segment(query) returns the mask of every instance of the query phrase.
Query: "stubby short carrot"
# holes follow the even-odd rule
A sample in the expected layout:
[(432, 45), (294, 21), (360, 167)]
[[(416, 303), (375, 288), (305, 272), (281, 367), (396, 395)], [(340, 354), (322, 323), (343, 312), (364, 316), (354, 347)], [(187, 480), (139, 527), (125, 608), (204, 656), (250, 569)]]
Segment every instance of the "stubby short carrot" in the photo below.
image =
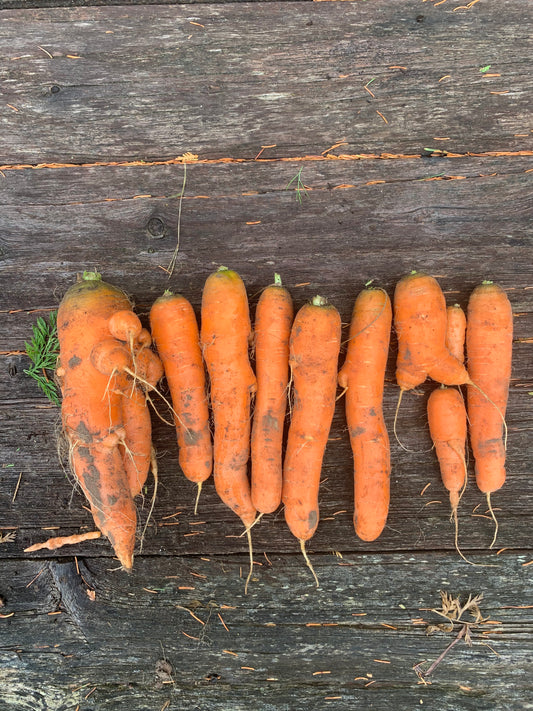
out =
[(293, 316), (293, 307), (290, 293), (281, 285), (281, 281), (276, 274), (276, 283), (265, 288), (256, 307), (254, 330), (257, 388), (251, 438), (251, 492), (253, 506), (261, 513), (271, 513), (277, 509), (281, 501), (282, 479), (282, 447), (289, 375), (289, 339)]
[(252, 396), (256, 389), (256, 379), (249, 360), (249, 348), (252, 338), (248, 301), (244, 283), (237, 273), (222, 266), (207, 278), (203, 291), (201, 313), (201, 345), (210, 380), (210, 395), (214, 421), (214, 479), (216, 491), (224, 503), (240, 517), (246, 528), (251, 526), (257, 516), (252, 501), (247, 469), (250, 451), (250, 409)]
[(381, 534), (387, 519), (390, 497), (390, 445), (382, 410), (385, 371), (388, 355), (392, 316), (392, 311), (389, 297), (383, 289), (367, 288), (360, 293), (355, 302), (351, 321), (348, 345), (345, 362), (338, 374), (338, 385), (346, 390), (345, 401), (346, 414), (354, 460), (354, 525), (356, 533), (362, 540), (373, 541)]
[(292, 376), (293, 400), (283, 472), (282, 500), (285, 506), (285, 518), (292, 533), (300, 542), (302, 550), (305, 554), (304, 543), (314, 535), (319, 521), (318, 495), (322, 463), (334, 412), (337, 381), (337, 370), (341, 336), (341, 320), (337, 309), (322, 297), (317, 296), (299, 310), (293, 322), (290, 339), (290, 365)]
[(155, 301), (150, 312), (150, 321), (152, 334), (164, 367), (172, 401), (179, 448), (179, 464), (186, 478), (197, 484), (199, 496), (202, 484), (211, 475), (213, 464), (213, 452), (209, 421), (209, 414), (205, 372), (196, 317), (192, 306), (184, 296), (167, 291)]

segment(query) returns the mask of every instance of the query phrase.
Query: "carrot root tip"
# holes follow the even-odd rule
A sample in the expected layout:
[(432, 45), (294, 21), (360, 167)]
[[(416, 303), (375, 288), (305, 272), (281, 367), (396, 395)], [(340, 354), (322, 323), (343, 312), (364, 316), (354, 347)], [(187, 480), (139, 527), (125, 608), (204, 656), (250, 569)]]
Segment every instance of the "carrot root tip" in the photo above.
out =
[(319, 581), (315, 571), (307, 553), (305, 546), (305, 540), (300, 538), (300, 546), (304, 559), (314, 578), (317, 588), (319, 588)]

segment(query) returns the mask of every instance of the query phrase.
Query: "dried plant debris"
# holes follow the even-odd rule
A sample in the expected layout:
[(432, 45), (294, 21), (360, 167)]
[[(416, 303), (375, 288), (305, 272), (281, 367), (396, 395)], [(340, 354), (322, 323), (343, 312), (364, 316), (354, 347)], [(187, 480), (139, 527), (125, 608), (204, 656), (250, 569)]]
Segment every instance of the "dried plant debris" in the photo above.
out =
[(478, 631), (478, 627), (490, 621), (488, 617), (483, 617), (479, 605), (483, 598), (483, 594), (475, 595), (469, 595), (466, 602), (461, 602), (460, 596), (454, 597), (446, 591), (441, 591), (441, 607), (430, 611), (446, 620), (446, 622), (427, 625), (426, 631), (428, 635), (440, 632), (451, 634), (457, 630), (457, 634), (437, 659), (425, 670), (423, 662), (414, 666), (414, 671), (422, 681), (428, 678), (454, 646), (462, 640), (470, 647), (473, 643), (472, 633)]

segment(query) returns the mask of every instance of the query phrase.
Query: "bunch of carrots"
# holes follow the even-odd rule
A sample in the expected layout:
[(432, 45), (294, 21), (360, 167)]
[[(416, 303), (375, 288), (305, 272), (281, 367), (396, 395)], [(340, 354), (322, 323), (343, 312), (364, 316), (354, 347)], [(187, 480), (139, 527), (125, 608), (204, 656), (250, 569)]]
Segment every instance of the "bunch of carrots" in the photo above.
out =
[[(399, 407), (403, 393), (419, 386), (428, 377), (440, 384), (428, 399), (428, 419), (444, 485), (448, 489), (457, 538), (457, 508), (466, 484), (466, 440), (468, 419), (478, 487), (486, 494), (491, 513), (490, 495), (504, 484), (506, 438), (505, 415), (510, 377), (512, 341), (512, 311), (506, 295), (499, 286), (486, 281), (471, 293), (467, 317), (458, 305), (446, 308), (444, 294), (435, 278), (415, 271), (398, 282), (392, 304), (385, 290), (367, 286), (355, 300), (344, 365), (337, 369), (341, 343), (341, 318), (336, 308), (318, 295), (294, 314), (291, 296), (278, 277), (261, 293), (252, 327), (245, 285), (237, 273), (222, 266), (207, 278), (203, 291), (200, 329), (192, 306), (184, 296), (167, 291), (151, 306), (149, 331), (142, 326), (125, 294), (102, 281), (98, 274), (88, 273), (66, 293), (58, 312), (60, 362), (57, 373), (63, 396), (63, 429), (69, 443), (71, 467), (90, 504), (96, 527), (109, 539), (124, 569), (131, 570), (136, 531), (135, 497), (140, 493), (151, 467), (158, 483), (147, 402), (164, 372), (168, 384), (179, 449), (179, 464), (186, 478), (197, 485), (196, 510), (203, 482), (213, 473), (215, 488), (222, 501), (240, 518), (249, 541), (251, 577), (253, 562), (250, 530), (260, 517), (284, 506), (285, 519), (316, 579), (304, 545), (318, 529), (320, 472), (337, 400), (343, 394), (354, 463), (354, 528), (361, 540), (374, 541), (386, 525), (390, 495), (390, 444), (382, 410), (385, 373), (393, 319), (398, 342), (396, 380), (400, 388)], [(80, 539), (53, 539), (44, 545), (51, 548)], [(250, 361), (251, 348), (255, 350), (255, 372)], [(463, 398), (460, 386), (467, 385), (467, 403)], [(290, 413), (286, 441), (284, 435), (288, 409)], [(468, 368), (464, 365), (465, 338)]]

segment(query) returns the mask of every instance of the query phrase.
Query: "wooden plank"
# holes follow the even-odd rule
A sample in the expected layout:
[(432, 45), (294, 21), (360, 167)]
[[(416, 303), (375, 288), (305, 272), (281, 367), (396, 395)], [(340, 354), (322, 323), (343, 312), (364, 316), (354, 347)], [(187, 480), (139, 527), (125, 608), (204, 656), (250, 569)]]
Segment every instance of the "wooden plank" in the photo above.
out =
[[(14, 616), (0, 620), (2, 635), (0, 701), (9, 709), (31, 708), (52, 711), (69, 708), (98, 709), (160, 709), (168, 699), (172, 708), (248, 709), (253, 705), (266, 709), (347, 708), (388, 710), (393, 697), (403, 709), (438, 704), (441, 709), (530, 709), (531, 610), (520, 606), (531, 605), (530, 567), (524, 567), (525, 556), (501, 556), (499, 576), (488, 581), (486, 569), (468, 567), (448, 555), (431, 555), (373, 555), (344, 557), (317, 556), (316, 564), (323, 584), (316, 591), (302, 560), (275, 555), (260, 569), (247, 597), (239, 573), (247, 557), (167, 558), (165, 563), (143, 558), (131, 576), (111, 571), (105, 560), (91, 558), (76, 562), (5, 562), (1, 590), (5, 603), (2, 613)], [(460, 630), (426, 636), (426, 626), (443, 621), (429, 609), (440, 606), (440, 588), (465, 601), (469, 594), (486, 593), (480, 610), (491, 622), (472, 629), (473, 646), (455, 645), (430, 679), (431, 685), (421, 685), (412, 667), (418, 663), (434, 661)]]
[[(298, 305), (318, 291), (330, 297), (347, 323), (356, 292), (373, 276), (391, 292), (397, 280), (414, 266), (438, 275), (449, 300), (466, 304), (472, 287), (488, 275), (508, 289), (516, 316), (514, 367), (509, 410), (509, 483), (495, 496), (501, 527), (499, 546), (517, 549), (530, 547), (530, 392), (533, 388), (531, 341), (533, 329), (529, 225), (531, 210), (527, 158), (270, 162), (188, 165), (178, 266), (169, 286), (189, 296), (198, 311), (205, 276), (222, 262), (236, 268), (245, 278), (253, 310), (262, 287), (280, 270)], [(170, 283), (158, 265), (167, 266), (176, 242), (178, 198), (184, 166), (138, 166), (7, 171), (0, 225), (4, 255), (3, 311), (0, 321), (7, 353), (0, 360), (5, 377), (0, 379), (2, 429), (0, 436), (6, 468), (0, 470), (0, 527), (18, 526), (17, 541), (2, 548), (4, 556), (21, 556), (25, 546), (54, 534), (40, 529), (58, 525), (62, 534), (92, 525), (81, 495), (75, 494), (59, 465), (54, 441), (59, 416), (22, 372), (28, 362), (20, 352), (41, 309), (53, 308), (81, 269), (97, 266), (107, 278), (132, 294), (144, 319), (152, 302)], [(452, 550), (453, 540), (446, 501), (427, 434), (424, 396), (404, 399), (397, 427), (405, 444), (416, 453), (406, 453), (393, 441), (393, 492), (389, 527), (375, 544), (363, 544), (356, 539), (351, 526), (352, 466), (341, 402), (337, 410), (325, 463), (321, 500), (323, 520), (310, 550)], [(192, 555), (246, 550), (237, 519), (218, 501), (211, 484), (204, 488), (199, 526), (192, 516), (193, 491), (179, 471), (174, 433), (154, 417), (154, 439), (160, 455), (161, 492), (144, 548), (151, 555), (186, 552)], [(488, 546), (492, 525), (476, 507), (484, 502), (474, 486), (469, 488), (461, 511), (461, 545), (475, 557)], [(254, 535), (257, 551), (297, 551), (280, 513), (257, 526)], [(387, 375), (385, 413), (391, 429), (397, 394), (394, 384), (394, 340)], [(107, 541), (98, 541), (75, 550), (112, 555)], [(307, 194), (285, 189), (300, 168)], [(150, 220), (162, 220), (164, 237), (150, 236)], [(21, 471), (22, 477), (14, 505), (11, 501)], [(167, 518), (182, 509), (176, 520)]]
[(206, 158), (252, 158), (267, 144), (269, 156), (319, 154), (341, 140), (341, 153), (421, 153), (427, 148), (459, 153), (531, 150), (531, 39), (521, 0), (478, 4), (470, 11), (456, 10), (458, 3), (420, 5), (419, 0), (397, 3), (381, 0), (370, 3), (332, 2), (287, 2), (109, 7), (3, 10), (0, 52), (6, 59), (0, 71), (4, 91), (0, 123), (3, 138), (1, 163), (79, 162), (170, 159), (189, 150)]
[[(187, 166), (186, 196), (183, 202), (180, 249), (171, 287), (183, 291), (198, 307), (204, 278), (222, 262), (239, 269), (252, 295), (270, 281), (275, 270), (280, 271), (300, 304), (320, 289), (341, 309), (344, 321), (348, 319), (356, 290), (371, 277), (391, 289), (402, 274), (419, 267), (441, 276), (444, 290), (463, 303), (475, 284), (489, 275), (511, 291), (517, 313), (531, 311), (529, 248), (531, 174), (527, 158), (502, 159), (357, 160), (283, 161)], [(143, 312), (170, 282), (161, 267), (167, 267), (177, 241), (178, 198), (183, 180), (183, 166), (138, 166), (16, 171), (6, 171), (0, 226), (3, 274), (3, 312), (54, 306), (80, 270), (94, 265), (131, 294)], [(19, 313), (1, 315), (8, 320), (6, 351), (22, 347), (27, 328), (18, 330)], [(300, 170), (307, 192), (298, 194), (290, 182)], [(151, 219), (161, 219), (153, 235)]]

